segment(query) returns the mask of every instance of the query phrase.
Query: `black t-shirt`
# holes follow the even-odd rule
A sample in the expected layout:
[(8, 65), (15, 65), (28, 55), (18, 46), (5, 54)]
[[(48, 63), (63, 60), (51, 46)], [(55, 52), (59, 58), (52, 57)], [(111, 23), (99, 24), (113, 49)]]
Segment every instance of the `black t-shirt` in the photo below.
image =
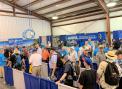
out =
[(64, 73), (67, 73), (66, 80), (66, 81), (69, 80), (73, 80), (73, 75), (74, 73), (71, 61), (67, 61), (64, 66)]
[(82, 85), (83, 85), (83, 89), (95, 89), (96, 83), (96, 71), (92, 69), (88, 70), (86, 70), (82, 72), (79, 79), (79, 83)]

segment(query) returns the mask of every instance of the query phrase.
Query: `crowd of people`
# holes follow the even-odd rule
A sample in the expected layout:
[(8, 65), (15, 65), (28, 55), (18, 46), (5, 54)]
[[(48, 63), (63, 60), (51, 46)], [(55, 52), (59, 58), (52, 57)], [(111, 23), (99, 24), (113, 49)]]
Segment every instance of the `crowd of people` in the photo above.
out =
[[(0, 50), (0, 60), (3, 62), (0, 62), (0, 66), (6, 66), (20, 70), (28, 73), (33, 73), (31, 74), (35, 76), (42, 77), (44, 72), (44, 71), (41, 70), (42, 64), (43, 61), (49, 65), (49, 79), (53, 81), (57, 84), (62, 83), (69, 86), (73, 87), (77, 87), (81, 89), (122, 89), (122, 87), (120, 83), (122, 83), (122, 52), (121, 43), (115, 40), (111, 46), (105, 43), (105, 42), (94, 45), (90, 38), (88, 39), (82, 47), (77, 46), (67, 47), (62, 44), (57, 48), (46, 46), (47, 47), (42, 47), (38, 44), (32, 45), (34, 46), (24, 47), (17, 47), (9, 48), (5, 47), (5, 48)], [(32, 68), (31, 72), (28, 70)]]

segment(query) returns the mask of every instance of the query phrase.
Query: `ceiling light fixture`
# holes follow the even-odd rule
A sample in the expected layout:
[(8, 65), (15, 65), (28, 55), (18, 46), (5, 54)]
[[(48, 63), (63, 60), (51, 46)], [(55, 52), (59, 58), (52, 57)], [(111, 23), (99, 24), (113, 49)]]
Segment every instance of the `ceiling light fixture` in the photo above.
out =
[(59, 17), (55, 15), (55, 16), (52, 17), (53, 20), (55, 20), (59, 18)]
[(113, 7), (117, 5), (117, 2), (113, 1), (110, 1), (107, 5), (107, 7)]

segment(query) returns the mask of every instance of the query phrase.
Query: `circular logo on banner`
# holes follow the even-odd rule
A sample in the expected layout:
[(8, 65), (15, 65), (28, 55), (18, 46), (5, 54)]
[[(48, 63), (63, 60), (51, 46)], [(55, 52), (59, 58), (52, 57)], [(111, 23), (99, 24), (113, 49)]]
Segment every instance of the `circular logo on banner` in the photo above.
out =
[(33, 39), (35, 37), (35, 33), (32, 29), (28, 29), (24, 31), (22, 35), (23, 35), (23, 38), (28, 39)]

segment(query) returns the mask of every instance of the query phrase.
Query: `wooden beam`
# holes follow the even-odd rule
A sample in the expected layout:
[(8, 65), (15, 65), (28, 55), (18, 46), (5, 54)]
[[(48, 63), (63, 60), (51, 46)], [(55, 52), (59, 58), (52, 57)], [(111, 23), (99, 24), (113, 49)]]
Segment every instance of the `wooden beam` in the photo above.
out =
[(73, 8), (84, 5), (89, 4), (94, 2), (92, 1), (88, 1), (90, 0), (83, 2), (69, 6), (59, 9), (52, 11), (44, 13), (43, 15), (51, 14), (63, 11), (69, 9)]
[[(104, 12), (102, 11), (97, 11), (99, 12), (94, 12), (83, 15), (78, 16), (80, 15), (76, 15), (72, 17), (64, 19), (54, 20), (53, 23), (66, 22), (64, 21), (75, 20), (76, 19), (88, 17), (98, 15), (104, 14)], [(110, 12), (121, 11), (122, 11), (122, 7), (121, 9), (113, 10), (110, 9)]]
[(122, 7), (122, 4), (118, 4), (114, 7), (110, 7), (109, 9), (118, 8), (118, 7)]
[(97, 6), (93, 6), (95, 7), (90, 7), (83, 9), (75, 11), (70, 12), (63, 14), (59, 15), (59, 18), (62, 19), (69, 17), (71, 17), (72, 14), (76, 15), (77, 14), (81, 14), (91, 11), (100, 9), (98, 10), (102, 10)]
[[(53, 27), (57, 27), (69, 25), (82, 23), (94, 21), (107, 19), (105, 18), (107, 17), (101, 17), (103, 18), (99, 18), (90, 20), (80, 21), (71, 23), (58, 25), (53, 25)], [(113, 16), (109, 18), (113, 18), (122, 17), (122, 15), (117, 15), (119, 16)]]
[(111, 9), (110, 8), (110, 12), (122, 11), (122, 8), (120, 8), (115, 10)]
[(53, 31), (52, 22), (50, 23), (51, 33), (52, 40), (51, 43), (51, 47), (53, 47)]
[(107, 30), (106, 28), (107, 34), (107, 39), (110, 46), (111, 44), (111, 36), (110, 25), (110, 21), (109, 14), (106, 14), (106, 26)]
[(4, 3), (13, 7), (13, 6), (18, 9), (27, 13), (30, 12), (31, 12), (31, 16), (32, 15), (39, 18), (40, 19), (45, 20), (50, 22), (51, 21), (47, 18), (41, 15), (29, 10), (22, 7), (16, 4), (15, 5), (9, 1), (5, 0), (0, 0), (0, 2)]
[(42, 1), (45, 1), (43, 0), (36, 0), (34, 1), (29, 3), (23, 6), (24, 7), (29, 7), (38, 3)]
[(98, 1), (98, 5), (102, 8), (105, 13), (106, 21), (106, 25), (107, 39), (110, 46), (111, 44), (111, 35), (110, 22), (109, 13), (109, 9), (108, 9), (104, 0), (95, 0)]
[[(19, 16), (7, 15), (0, 14), (0, 16), (4, 16), (13, 17), (24, 18), (29, 18), (24, 16)], [(31, 19), (38, 19), (36, 18), (32, 18), (31, 16)]]
[(77, 16), (77, 15), (71, 18), (69, 18), (61, 20), (57, 21), (59, 20), (55, 21), (54, 19), (53, 23), (65, 22), (66, 21), (78, 19), (84, 18), (92, 16), (104, 14), (104, 12), (102, 11), (98, 11), (100, 12), (96, 12), (83, 15)]
[(15, 9), (14, 5), (12, 8), (13, 8), (13, 16), (16, 16)]
[(37, 12), (41, 10), (47, 9), (53, 6), (61, 4), (72, 0), (61, 0), (56, 2), (43, 7), (33, 10), (35, 12)]
[(90, 20), (80, 21), (71, 23), (58, 25), (53, 25), (53, 27), (56, 27), (69, 25), (81, 23), (94, 21), (99, 20), (105, 19), (105, 17), (101, 18), (99, 18)]
[[(0, 12), (11, 13), (13, 13), (13, 11), (1, 10), (0, 11)], [(15, 12), (15, 14), (17, 14), (28, 15), (27, 13)]]
[(109, 14), (109, 10), (106, 5), (104, 1), (105, 0), (94, 0), (98, 2), (97, 4), (102, 8), (105, 13)]

